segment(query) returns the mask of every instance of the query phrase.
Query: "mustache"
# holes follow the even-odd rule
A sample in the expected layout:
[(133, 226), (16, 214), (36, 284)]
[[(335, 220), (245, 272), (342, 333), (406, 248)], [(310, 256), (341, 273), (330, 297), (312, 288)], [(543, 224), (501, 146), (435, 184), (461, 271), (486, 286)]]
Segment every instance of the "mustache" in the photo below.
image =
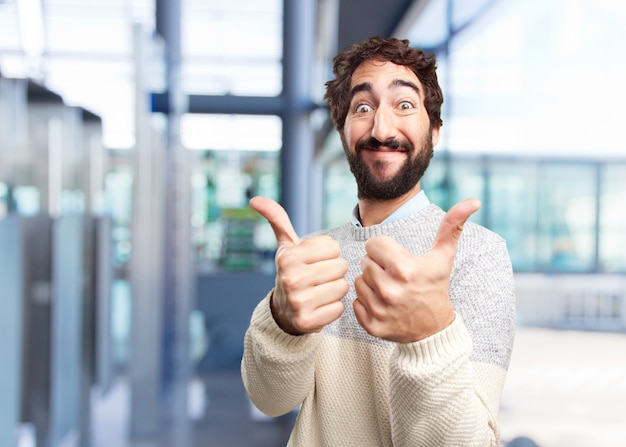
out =
[(395, 151), (401, 150), (407, 152), (412, 152), (414, 148), (414, 145), (408, 141), (402, 141), (395, 139), (389, 139), (382, 142), (373, 137), (368, 138), (360, 140), (356, 143), (355, 147), (355, 151), (358, 152), (367, 149), (379, 150), (381, 148), (386, 148)]

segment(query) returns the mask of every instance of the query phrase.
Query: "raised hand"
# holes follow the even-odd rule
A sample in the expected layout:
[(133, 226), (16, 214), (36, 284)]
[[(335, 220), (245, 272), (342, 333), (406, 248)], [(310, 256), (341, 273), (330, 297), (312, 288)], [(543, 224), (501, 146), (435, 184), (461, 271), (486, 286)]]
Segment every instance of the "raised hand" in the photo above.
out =
[(295, 231), (285, 210), (273, 200), (263, 197), (255, 197), (250, 202), (250, 206), (269, 221), (277, 240), (276, 265), (276, 284), (271, 300), (272, 313), (278, 325), (286, 332), (293, 335), (300, 335), (313, 332), (319, 332), (323, 327), (340, 317), (344, 309), (341, 299), (348, 291), (348, 284), (344, 277), (347, 270), (347, 263), (340, 255), (339, 243), (327, 236), (314, 237), (301, 241)]
[(421, 340), (442, 330), (454, 321), (454, 313), (448, 293), (450, 276), (459, 239), (464, 225), (470, 215), (479, 209), (481, 205), (477, 199), (467, 199), (452, 207), (442, 220), (432, 247), (423, 256), (416, 256), (410, 253), (394, 240), (386, 236), (375, 236), (366, 242), (366, 254), (361, 262), (362, 275), (355, 280), (355, 287), (358, 296), (353, 305), (356, 318), (365, 330), (373, 336), (400, 343), (407, 343)]

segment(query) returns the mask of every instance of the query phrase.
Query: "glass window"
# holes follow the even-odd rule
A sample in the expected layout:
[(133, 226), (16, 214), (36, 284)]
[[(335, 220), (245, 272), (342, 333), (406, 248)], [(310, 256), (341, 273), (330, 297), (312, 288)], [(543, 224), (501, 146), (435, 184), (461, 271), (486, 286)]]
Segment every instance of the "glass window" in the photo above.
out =
[(435, 156), (432, 160), (421, 181), (421, 187), (426, 193), (430, 201), (438, 205), (443, 209), (448, 209), (450, 205), (449, 188), (449, 154), (445, 152), (436, 152)]
[(626, 230), (626, 215), (623, 208), (626, 203), (626, 164), (611, 164), (603, 167), (601, 178), (600, 217), (599, 240), (599, 257), (600, 269), (607, 272), (626, 272)]
[[(595, 267), (595, 236), (597, 215), (596, 210), (596, 164), (575, 164), (547, 163), (540, 166), (539, 179), (534, 192), (538, 195), (538, 261), (543, 269), (550, 271), (593, 271)], [(529, 190), (533, 190), (531, 184)]]
[(324, 228), (330, 228), (342, 225), (350, 221), (352, 212), (357, 202), (357, 187), (353, 176), (345, 159), (340, 159), (326, 166), (324, 184), (324, 219), (323, 224)]
[(0, 219), (2, 219), (8, 214), (9, 208), (9, 191), (8, 186), (4, 183), (0, 181)]
[(448, 36), (447, 18), (448, 8), (448, 2), (444, 0), (428, 1), (426, 6), (419, 16), (416, 22), (407, 33), (407, 37), (413, 46), (420, 48), (432, 48), (442, 43)]
[(278, 0), (261, 1), (241, 0), (226, 2), (186, 0), (183, 7), (182, 46), (183, 61), (182, 70), (182, 86), (186, 94), (192, 94), (274, 96), (280, 94), (282, 86), (282, 2)]
[(105, 180), (105, 192), (108, 211), (112, 217), (113, 227), (112, 233), (113, 245), (113, 262), (115, 267), (121, 271), (126, 270), (131, 254), (132, 198), (133, 178), (131, 162), (129, 158), (119, 154), (119, 159), (115, 161), (115, 165), (107, 174)]
[[(486, 178), (483, 169), (483, 164), (479, 158), (469, 159), (455, 159), (453, 158), (450, 163), (450, 169), (448, 186), (449, 188), (450, 201), (449, 206), (465, 199), (473, 197), (483, 201), (485, 200), (485, 184)], [(470, 217), (472, 221), (480, 224), (484, 224), (484, 206)]]
[[(626, 9), (624, 2), (582, 0), (573, 2), (540, 0), (488, 2), (480, 0), (445, 2), (432, 0), (409, 34), (416, 39), (415, 44), (430, 43), (421, 35), (442, 37), (436, 26), (425, 21), (432, 9), (444, 10), (443, 3), (452, 3), (453, 26), (459, 31), (449, 43), (449, 76), (441, 78), (448, 113), (443, 131), (450, 132), (447, 148), (452, 151), (470, 153), (526, 154), (567, 156), (575, 153), (585, 157), (593, 147), (594, 154), (617, 155), (623, 153), (623, 123), (626, 115), (622, 106), (626, 101), (626, 90), (622, 86), (626, 71), (626, 59), (615, 56), (626, 52), (626, 29), (623, 25)], [(589, 64), (581, 54), (592, 54), (604, 64)], [(581, 94), (581, 87), (593, 83), (595, 94)], [(437, 15), (438, 24), (445, 23), (445, 16), (443, 12)], [(460, 25), (477, 18), (469, 27), (459, 30)], [(581, 110), (602, 110), (604, 113), (580, 113)], [(606, 129), (600, 134), (594, 132), (598, 128)]]
[(526, 162), (494, 161), (490, 165), (488, 185), (488, 202), (483, 204), (486, 212), (485, 225), (506, 239), (512, 263), (516, 271), (525, 271), (537, 269), (537, 193), (536, 189), (537, 181), (537, 163)]
[(247, 270), (273, 268), (272, 256), (276, 247), (275, 237), (269, 224), (248, 206), (248, 202), (251, 197), (261, 195), (279, 201), (279, 153), (274, 151), (213, 150), (197, 152), (191, 180), (192, 198), (191, 226), (192, 230), (192, 243), (196, 264), (202, 270), (214, 271), (222, 269), (233, 270)]
[(225, 150), (229, 151), (236, 150), (259, 151), (279, 151), (282, 145), (282, 121), (279, 117), (271, 115), (245, 115), (223, 114), (183, 114), (181, 121), (181, 138), (183, 146), (190, 149), (207, 150)]
[[(464, 199), (472, 197), (484, 200), (485, 179), (480, 159), (472, 157), (459, 157), (441, 151), (431, 162), (421, 182), (421, 186), (431, 202), (446, 210), (456, 203)], [(482, 208), (471, 217), (474, 222), (483, 223)]]
[[(597, 164), (573, 162), (551, 163), (539, 160), (523, 160), (473, 157), (450, 154), (449, 158), (440, 156), (434, 159), (425, 176), (422, 185), (431, 200), (445, 209), (466, 197), (475, 197), (484, 202), (481, 210), (472, 216), (472, 220), (496, 232), (506, 239), (514, 270), (521, 271), (588, 272), (596, 270), (597, 186)], [(612, 185), (603, 196), (606, 200), (606, 209), (603, 213), (604, 263), (613, 271), (624, 265), (624, 256), (615, 248), (616, 242), (623, 240), (625, 219), (615, 213), (616, 203), (621, 200), (624, 204), (625, 182), (615, 181), (621, 177), (625, 177), (622, 166), (615, 166), (609, 174), (604, 176), (604, 184)]]

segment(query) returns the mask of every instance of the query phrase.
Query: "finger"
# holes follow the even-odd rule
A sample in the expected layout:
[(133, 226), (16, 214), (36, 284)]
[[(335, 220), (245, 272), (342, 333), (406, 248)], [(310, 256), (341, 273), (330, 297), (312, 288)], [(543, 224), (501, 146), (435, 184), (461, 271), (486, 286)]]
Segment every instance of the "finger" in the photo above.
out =
[[(343, 258), (337, 258), (335, 259), (323, 260), (304, 265), (300, 264), (297, 269), (292, 269), (288, 272), (282, 271), (282, 283), (284, 288), (291, 291), (298, 290), (303, 290), (330, 282), (340, 280), (344, 280), (345, 273), (347, 272), (347, 264)], [(279, 262), (279, 271), (283, 270)]]
[(434, 249), (444, 253), (448, 257), (453, 259), (455, 255), (458, 243), (465, 224), (471, 215), (481, 207), (481, 202), (477, 199), (465, 199), (452, 207), (445, 215), (441, 223), (434, 242), (431, 248), (431, 252)]
[(319, 332), (327, 325), (338, 319), (342, 314), (344, 310), (344, 305), (341, 300), (337, 300), (330, 303), (318, 307), (312, 310), (306, 318), (298, 318), (296, 323), (298, 328), (297, 330), (301, 333)]
[(406, 249), (399, 243), (390, 237), (383, 235), (371, 237), (366, 243), (365, 248), (368, 258), (386, 270), (389, 266), (393, 265), (406, 254)]
[(325, 326), (333, 322), (339, 318), (342, 314), (345, 308), (344, 304), (341, 300), (337, 300), (327, 304), (323, 306), (318, 307), (314, 312), (315, 316), (322, 324), (320, 330)]
[(270, 224), (274, 232), (278, 246), (287, 245), (296, 245), (301, 242), (295, 231), (286, 212), (283, 207), (273, 200), (265, 197), (258, 196), (250, 199), (250, 206), (267, 220)]
[(343, 298), (349, 291), (349, 286), (347, 281), (343, 278), (333, 280), (315, 286), (314, 293), (317, 299), (315, 301), (317, 309), (337, 302), (341, 302)]
[(342, 258), (336, 258), (334, 259), (330, 259), (317, 262), (308, 266), (308, 272), (311, 279), (312, 285), (320, 285), (325, 283), (343, 279), (348, 269), (346, 261)]
[(353, 309), (355, 313), (355, 316), (360, 325), (366, 329), (370, 326), (372, 319), (372, 315), (370, 307), (370, 302), (375, 299), (375, 294), (362, 276), (356, 278), (354, 284), (357, 297), (353, 302)]
[(294, 247), (294, 252), (297, 250), (303, 262), (308, 264), (325, 260), (338, 259), (341, 257), (341, 250), (339, 244), (329, 236), (323, 235), (320, 236), (316, 236), (302, 240), (300, 244), (296, 247)]

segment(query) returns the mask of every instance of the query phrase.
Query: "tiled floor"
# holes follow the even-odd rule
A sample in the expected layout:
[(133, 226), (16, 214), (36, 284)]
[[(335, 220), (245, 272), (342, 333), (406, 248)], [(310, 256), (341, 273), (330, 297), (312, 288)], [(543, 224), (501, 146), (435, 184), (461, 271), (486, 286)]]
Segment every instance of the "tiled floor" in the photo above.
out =
[[(532, 443), (525, 442), (511, 443), (516, 438), (529, 437), (540, 447), (622, 447), (626, 438), (626, 334), (596, 333), (519, 328), (515, 348), (504, 391), (500, 416), (503, 445), (531, 447)], [(293, 415), (273, 420), (261, 417), (250, 408), (238, 371), (208, 374), (193, 386), (191, 395), (192, 411), (196, 418), (191, 425), (191, 435), (187, 444), (177, 440), (128, 440), (126, 435), (128, 416), (128, 390), (124, 382), (120, 381), (106, 399), (100, 402), (94, 412), (94, 447), (278, 447), (285, 446), (293, 419)]]
[(238, 372), (232, 373), (215, 373), (204, 378), (208, 403), (204, 417), (194, 424), (194, 447), (201, 447), (213, 446), (220, 447), (252, 446), (257, 447), (277, 447), (286, 445), (293, 421), (293, 414), (274, 419), (268, 418), (253, 409), (248, 400)]
[(626, 445), (626, 334), (552, 330), (532, 328), (523, 328), (518, 330), (512, 358), (501, 404), (500, 421), (503, 439), (508, 441), (517, 436), (529, 436), (541, 447), (622, 447)]
[(189, 398), (193, 420), (184, 441), (180, 439), (172, 439), (172, 433), (165, 428), (162, 436), (151, 439), (128, 439), (128, 413), (129, 391), (125, 380), (119, 380), (107, 396), (98, 403), (94, 409), (93, 438), (95, 447), (277, 447), (286, 445), (295, 415), (291, 414), (276, 419), (268, 418), (252, 408), (245, 393), (238, 371), (212, 373), (194, 381)]

